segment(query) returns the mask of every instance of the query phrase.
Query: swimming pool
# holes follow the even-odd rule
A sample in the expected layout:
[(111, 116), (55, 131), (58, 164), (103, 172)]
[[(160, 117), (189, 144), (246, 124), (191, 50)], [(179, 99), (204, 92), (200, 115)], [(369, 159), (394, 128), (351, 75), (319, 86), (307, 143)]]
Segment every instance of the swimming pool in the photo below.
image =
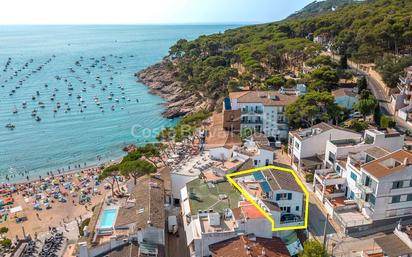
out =
[(117, 214), (117, 209), (105, 209), (102, 214), (98, 227), (102, 229), (108, 228), (112, 228), (115, 223)]

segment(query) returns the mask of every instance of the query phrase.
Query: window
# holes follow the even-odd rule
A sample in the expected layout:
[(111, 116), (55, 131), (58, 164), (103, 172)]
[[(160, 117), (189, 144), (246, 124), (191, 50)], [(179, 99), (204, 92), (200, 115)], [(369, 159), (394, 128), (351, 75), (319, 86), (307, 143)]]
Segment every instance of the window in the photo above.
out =
[(355, 200), (355, 195), (353, 191), (351, 191), (350, 194), (349, 198), (353, 200), (354, 198)]
[(400, 195), (396, 195), (398, 196), (392, 196), (392, 200), (391, 203), (399, 203), (400, 201)]
[(257, 166), (258, 165), (258, 161), (256, 160), (254, 160), (254, 165)]
[(276, 200), (291, 200), (292, 198), (292, 193), (281, 193), (276, 195)]
[(299, 211), (299, 206), (296, 206), (295, 210), (298, 211)]
[(295, 141), (295, 148), (299, 150), (300, 146), (299, 142)]
[(350, 176), (352, 180), (357, 181), (357, 175), (353, 172), (352, 171)]
[(328, 160), (332, 163), (336, 162), (335, 161), (335, 154), (331, 152), (329, 152), (329, 156)]
[(290, 212), (290, 207), (280, 207), (281, 212), (291, 213)]
[(395, 181), (394, 183), (393, 181), (392, 189), (397, 189), (402, 188), (403, 184), (403, 181)]

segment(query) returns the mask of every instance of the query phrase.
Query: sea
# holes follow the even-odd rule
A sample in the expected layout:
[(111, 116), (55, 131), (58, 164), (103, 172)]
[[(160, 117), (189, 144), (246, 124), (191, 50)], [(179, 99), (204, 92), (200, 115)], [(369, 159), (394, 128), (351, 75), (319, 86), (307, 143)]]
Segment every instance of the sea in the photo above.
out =
[(156, 134), (163, 128), (175, 125), (177, 120), (166, 119), (161, 116), (164, 100), (148, 93), (147, 87), (136, 81), (135, 73), (159, 61), (168, 54), (169, 47), (181, 38), (193, 39), (199, 36), (221, 32), (239, 25), (62, 25), (48, 26), (44, 25), (22, 26), (0, 26), (0, 183), (24, 181), (28, 179), (35, 179), (50, 173), (56, 174), (77, 168), (89, 167), (120, 158), (124, 153), (121, 148), (129, 144), (141, 145), (150, 142), (155, 142)]

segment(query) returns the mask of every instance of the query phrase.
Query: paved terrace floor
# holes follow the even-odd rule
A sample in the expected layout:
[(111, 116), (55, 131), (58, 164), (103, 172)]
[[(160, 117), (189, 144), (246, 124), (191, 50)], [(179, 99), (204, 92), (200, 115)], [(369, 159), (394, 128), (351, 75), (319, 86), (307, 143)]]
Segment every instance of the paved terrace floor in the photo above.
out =
[[(199, 212), (200, 210), (204, 211), (208, 211), (211, 209), (215, 212), (222, 212), (226, 208), (232, 208), (237, 207), (238, 203), (241, 198), (241, 194), (233, 187), (227, 182), (223, 182), (215, 184), (207, 183), (203, 182), (200, 178), (190, 182), (187, 185), (189, 196), (189, 201), (192, 215)], [(225, 199), (220, 199), (222, 198), (218, 196), (222, 196), (225, 195)]]

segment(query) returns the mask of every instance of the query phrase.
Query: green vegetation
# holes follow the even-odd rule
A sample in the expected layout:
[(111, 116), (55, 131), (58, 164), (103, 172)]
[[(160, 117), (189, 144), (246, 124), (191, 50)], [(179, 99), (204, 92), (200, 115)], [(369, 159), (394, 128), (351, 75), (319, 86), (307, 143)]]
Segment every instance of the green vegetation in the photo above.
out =
[[(102, 180), (107, 178), (111, 178), (111, 182), (112, 194), (114, 194), (114, 187), (117, 183), (118, 186), (118, 176), (120, 175), (133, 178), (135, 186), (137, 183), (137, 179), (141, 176), (154, 173), (157, 171), (156, 165), (150, 161), (150, 157), (161, 157), (161, 152), (164, 148), (163, 144), (147, 144), (143, 146), (137, 146), (133, 151), (128, 153), (122, 160), (120, 163), (116, 164), (106, 167), (100, 175), (98, 180)], [(143, 156), (146, 159), (142, 159)]]
[(396, 126), (396, 122), (393, 118), (386, 116), (381, 116), (380, 121), (380, 127), (385, 128), (394, 128)]
[(121, 175), (128, 177), (132, 177), (134, 181), (134, 185), (138, 184), (137, 183), (137, 178), (144, 175), (155, 173), (157, 169), (156, 168), (153, 164), (145, 160), (136, 160), (134, 161), (129, 161), (123, 162), (121, 163), (119, 168)]
[(358, 90), (358, 92), (362, 92), (363, 90), (367, 90), (367, 80), (365, 76), (362, 77), (362, 78), (358, 80), (357, 84)]
[(412, 57), (408, 56), (407, 57), (397, 58), (394, 55), (386, 54), (383, 57), (378, 59), (377, 62), (378, 69), (380, 73), (385, 84), (392, 88), (396, 87), (399, 82), (399, 76), (404, 75), (404, 68), (405, 68), (412, 65)]
[(0, 245), (3, 247), (8, 249), (9, 248), (12, 246), (12, 241), (10, 239), (6, 238), (5, 238), (1, 240), (0, 241)]
[(330, 91), (337, 86), (339, 80), (338, 75), (336, 70), (329, 66), (321, 66), (313, 71), (305, 77), (305, 81), (307, 82), (309, 90), (316, 91)]
[(5, 234), (10, 230), (6, 227), (0, 227), (0, 235), (3, 239), (4, 235)]
[(314, 174), (312, 173), (306, 173), (305, 176), (305, 181), (308, 183), (312, 183), (314, 179)]
[[(334, 68), (346, 69), (348, 58), (364, 63), (376, 62), (386, 83), (393, 87), (397, 83), (400, 72), (411, 63), (411, 57), (400, 57), (412, 53), (412, 1), (404, 0), (378, 0), (361, 2), (352, 0), (328, 0), (323, 2), (312, 3), (288, 19), (279, 22), (243, 27), (208, 36), (202, 36), (192, 41), (182, 39), (170, 48), (169, 55), (166, 59), (167, 65), (184, 89), (199, 93), (203, 96), (216, 100), (226, 95), (230, 91), (234, 91), (246, 86), (252, 89), (276, 89), (286, 84), (284, 76), (301, 67), (305, 61), (307, 65), (317, 68), (307, 79), (309, 83), (309, 89), (318, 91), (329, 90), (336, 86), (339, 73)], [(318, 37), (324, 42), (328, 42), (331, 49), (342, 56), (340, 63), (336, 67), (329, 58), (318, 55), (325, 47), (313, 42), (313, 37)]]
[(369, 90), (363, 90), (360, 95), (360, 100), (352, 107), (356, 110), (360, 112), (363, 116), (363, 120), (365, 121), (367, 116), (373, 113), (375, 109), (378, 105), (378, 103), (377, 99), (373, 96)]
[(368, 128), (369, 126), (366, 122), (358, 120), (359, 119), (352, 119), (347, 121), (346, 121), (343, 126), (346, 128), (356, 130), (354, 131), (361, 132)]
[(315, 1), (309, 4), (301, 10), (297, 12), (296, 12), (288, 17), (290, 19), (303, 18), (316, 15), (321, 13), (330, 12), (332, 11), (332, 8), (337, 9), (339, 9), (348, 4), (352, 4), (358, 2), (355, 0), (329, 0), (325, 1)]
[(161, 141), (165, 140), (166, 141), (174, 139), (176, 141), (180, 142), (184, 138), (190, 135), (192, 135), (195, 130), (201, 125), (202, 121), (206, 119), (211, 116), (211, 113), (205, 110), (190, 114), (182, 118), (177, 125), (173, 128), (167, 128), (163, 130), (158, 134), (157, 139)]
[(90, 222), (90, 218), (86, 218), (88, 219), (84, 219), (80, 225), (79, 228), (79, 232), (80, 236), (84, 236), (84, 231), (83, 231), (86, 226), (88, 226)]
[(329, 256), (326, 250), (322, 245), (321, 243), (315, 240), (307, 240), (304, 244), (303, 248), (305, 249), (299, 254), (299, 257), (327, 257)]
[(308, 127), (312, 126), (318, 122), (321, 121), (329, 122), (331, 120), (339, 121), (339, 117), (342, 113), (342, 109), (334, 102), (334, 97), (330, 93), (326, 91), (320, 92), (313, 91), (301, 96), (299, 96), (298, 100), (294, 103), (286, 107), (285, 114), (288, 120), (291, 127), (296, 128), (304, 126), (304, 127)]

